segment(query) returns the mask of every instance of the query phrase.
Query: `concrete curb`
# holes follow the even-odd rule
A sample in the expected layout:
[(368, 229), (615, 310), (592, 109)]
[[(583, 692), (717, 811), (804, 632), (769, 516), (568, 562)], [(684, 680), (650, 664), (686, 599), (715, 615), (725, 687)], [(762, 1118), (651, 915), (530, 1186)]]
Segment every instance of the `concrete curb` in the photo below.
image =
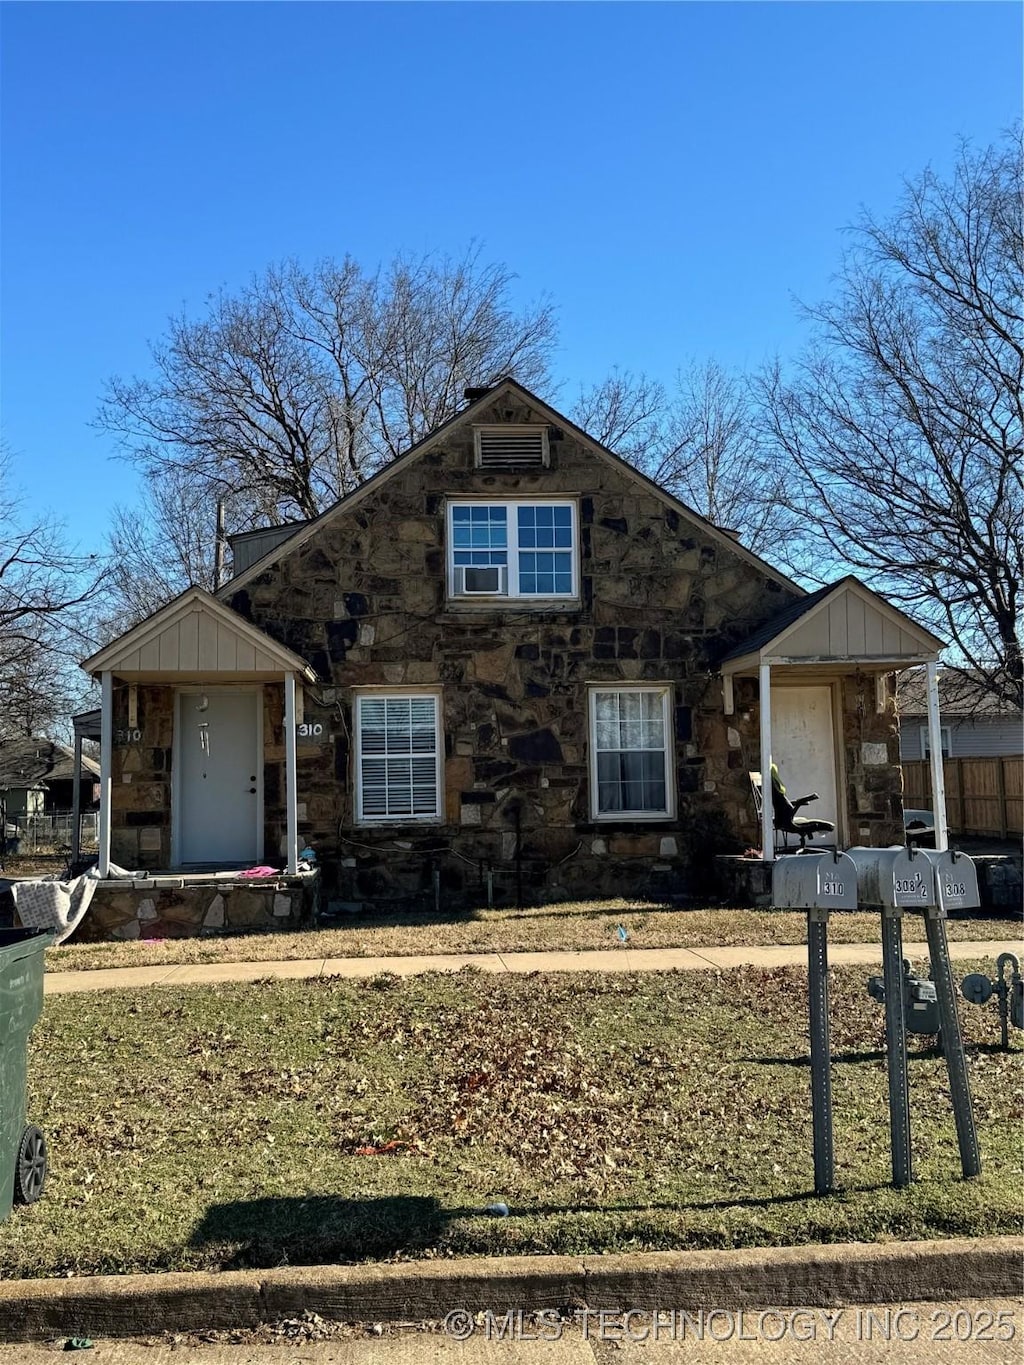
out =
[(1021, 1293), (1024, 1239), (1016, 1236), (893, 1244), (845, 1244), (703, 1252), (676, 1252), (580, 1257), (517, 1257), (240, 1271), (140, 1275), (0, 1282), (0, 1341), (15, 1342), (65, 1335), (122, 1336), (244, 1327), (314, 1311), (324, 1317), (356, 1322), (439, 1320), (453, 1309), (506, 1311), (575, 1308), (684, 1310), (830, 1306), (1011, 1297)]

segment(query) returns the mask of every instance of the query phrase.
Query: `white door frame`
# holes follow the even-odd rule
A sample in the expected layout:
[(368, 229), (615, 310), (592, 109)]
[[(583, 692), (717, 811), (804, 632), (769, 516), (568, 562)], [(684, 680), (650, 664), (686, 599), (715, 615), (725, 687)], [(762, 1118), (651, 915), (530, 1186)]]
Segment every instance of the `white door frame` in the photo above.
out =
[[(776, 668), (771, 677), (771, 692), (805, 687), (823, 687), (828, 689), (830, 702), (835, 793), (836, 827), (835, 836), (837, 848), (850, 847), (845, 755), (842, 730), (843, 712), (842, 681), (832, 678), (787, 678), (784, 670)], [(807, 808), (801, 814), (814, 819), (813, 808)]]
[(175, 687), (172, 747), (171, 817), (171, 867), (181, 867), (180, 821), (181, 801), (181, 710), (183, 697), (213, 692), (220, 694), (256, 694), (256, 849), (255, 861), (262, 862), (264, 855), (264, 805), (263, 684), (191, 684)]

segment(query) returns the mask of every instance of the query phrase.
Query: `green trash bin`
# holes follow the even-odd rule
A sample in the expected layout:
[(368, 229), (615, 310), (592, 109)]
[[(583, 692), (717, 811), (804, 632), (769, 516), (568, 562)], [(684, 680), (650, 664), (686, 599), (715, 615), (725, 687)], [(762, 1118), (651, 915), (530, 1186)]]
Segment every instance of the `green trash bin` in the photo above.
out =
[(0, 1064), (0, 1219), (8, 1217), (14, 1203), (33, 1203), (41, 1196), (45, 1182), (47, 1159), (45, 1139), (39, 1129), (26, 1123), (27, 1046), (29, 1034), (40, 1016), (43, 1002), (44, 953), (55, 937), (49, 931), (19, 928), (0, 930), (0, 1037), (2, 1041)]

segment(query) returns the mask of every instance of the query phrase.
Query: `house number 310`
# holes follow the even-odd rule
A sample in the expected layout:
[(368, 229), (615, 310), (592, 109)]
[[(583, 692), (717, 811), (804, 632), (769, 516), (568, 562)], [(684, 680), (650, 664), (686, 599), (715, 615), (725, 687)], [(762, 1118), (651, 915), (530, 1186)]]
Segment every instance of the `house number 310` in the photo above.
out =
[(324, 732), (324, 727), (322, 723), (318, 722), (305, 722), (297, 725), (297, 733), (300, 738), (321, 738)]

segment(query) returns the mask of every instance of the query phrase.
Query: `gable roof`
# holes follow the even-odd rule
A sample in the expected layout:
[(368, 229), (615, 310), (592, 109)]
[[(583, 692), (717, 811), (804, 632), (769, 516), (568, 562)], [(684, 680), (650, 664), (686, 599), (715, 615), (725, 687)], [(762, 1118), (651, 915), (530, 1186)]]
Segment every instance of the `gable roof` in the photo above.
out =
[(504, 394), (514, 395), (536, 409), (546, 423), (563, 428), (599, 458), (613, 464), (617, 470), (660, 498), (671, 509), (691, 522), (703, 533), (764, 575), (793, 592), (803, 594), (805, 590), (776, 568), (746, 548), (730, 534), (712, 523), (581, 429), (514, 379), (505, 378), (473, 399), (469, 404), (316, 518), (298, 527), (293, 534), (279, 543), (218, 590), (217, 597), (223, 599), (244, 586), (284, 556), (303, 546), (324, 526), (352, 510), (412, 461), (422, 456), (443, 439), (453, 426), (466, 422), (495, 403)]
[(811, 662), (850, 661), (896, 666), (904, 659), (907, 665), (935, 658), (943, 642), (850, 574), (780, 611), (723, 656), (719, 665), (725, 674), (775, 658)]
[[(51, 781), (72, 779), (74, 775), (74, 756), (71, 750), (60, 744), (46, 739), (26, 737), (0, 741), (0, 789), (41, 788)], [(99, 766), (94, 760), (82, 754), (81, 778), (88, 780), (99, 777)]]
[(223, 674), (228, 676), (297, 673), (314, 683), (317, 679), (314, 669), (298, 655), (252, 625), (200, 587), (190, 587), (157, 612), (82, 662), (81, 667), (94, 676), (109, 670), (124, 676), (145, 675)]
[[(970, 673), (946, 669), (939, 672), (937, 680), (940, 711), (944, 716), (999, 718), (1021, 718), (1021, 709), (1007, 700), (993, 694), (981, 677), (972, 677)], [(927, 716), (926, 674), (917, 669), (900, 675), (897, 685), (897, 705), (901, 716)]]
[(795, 623), (812, 610), (832, 592), (836, 585), (832, 584), (822, 588), (781, 610), (749, 636), (723, 656), (721, 663), (757, 651), (772, 641), (788, 626)]

